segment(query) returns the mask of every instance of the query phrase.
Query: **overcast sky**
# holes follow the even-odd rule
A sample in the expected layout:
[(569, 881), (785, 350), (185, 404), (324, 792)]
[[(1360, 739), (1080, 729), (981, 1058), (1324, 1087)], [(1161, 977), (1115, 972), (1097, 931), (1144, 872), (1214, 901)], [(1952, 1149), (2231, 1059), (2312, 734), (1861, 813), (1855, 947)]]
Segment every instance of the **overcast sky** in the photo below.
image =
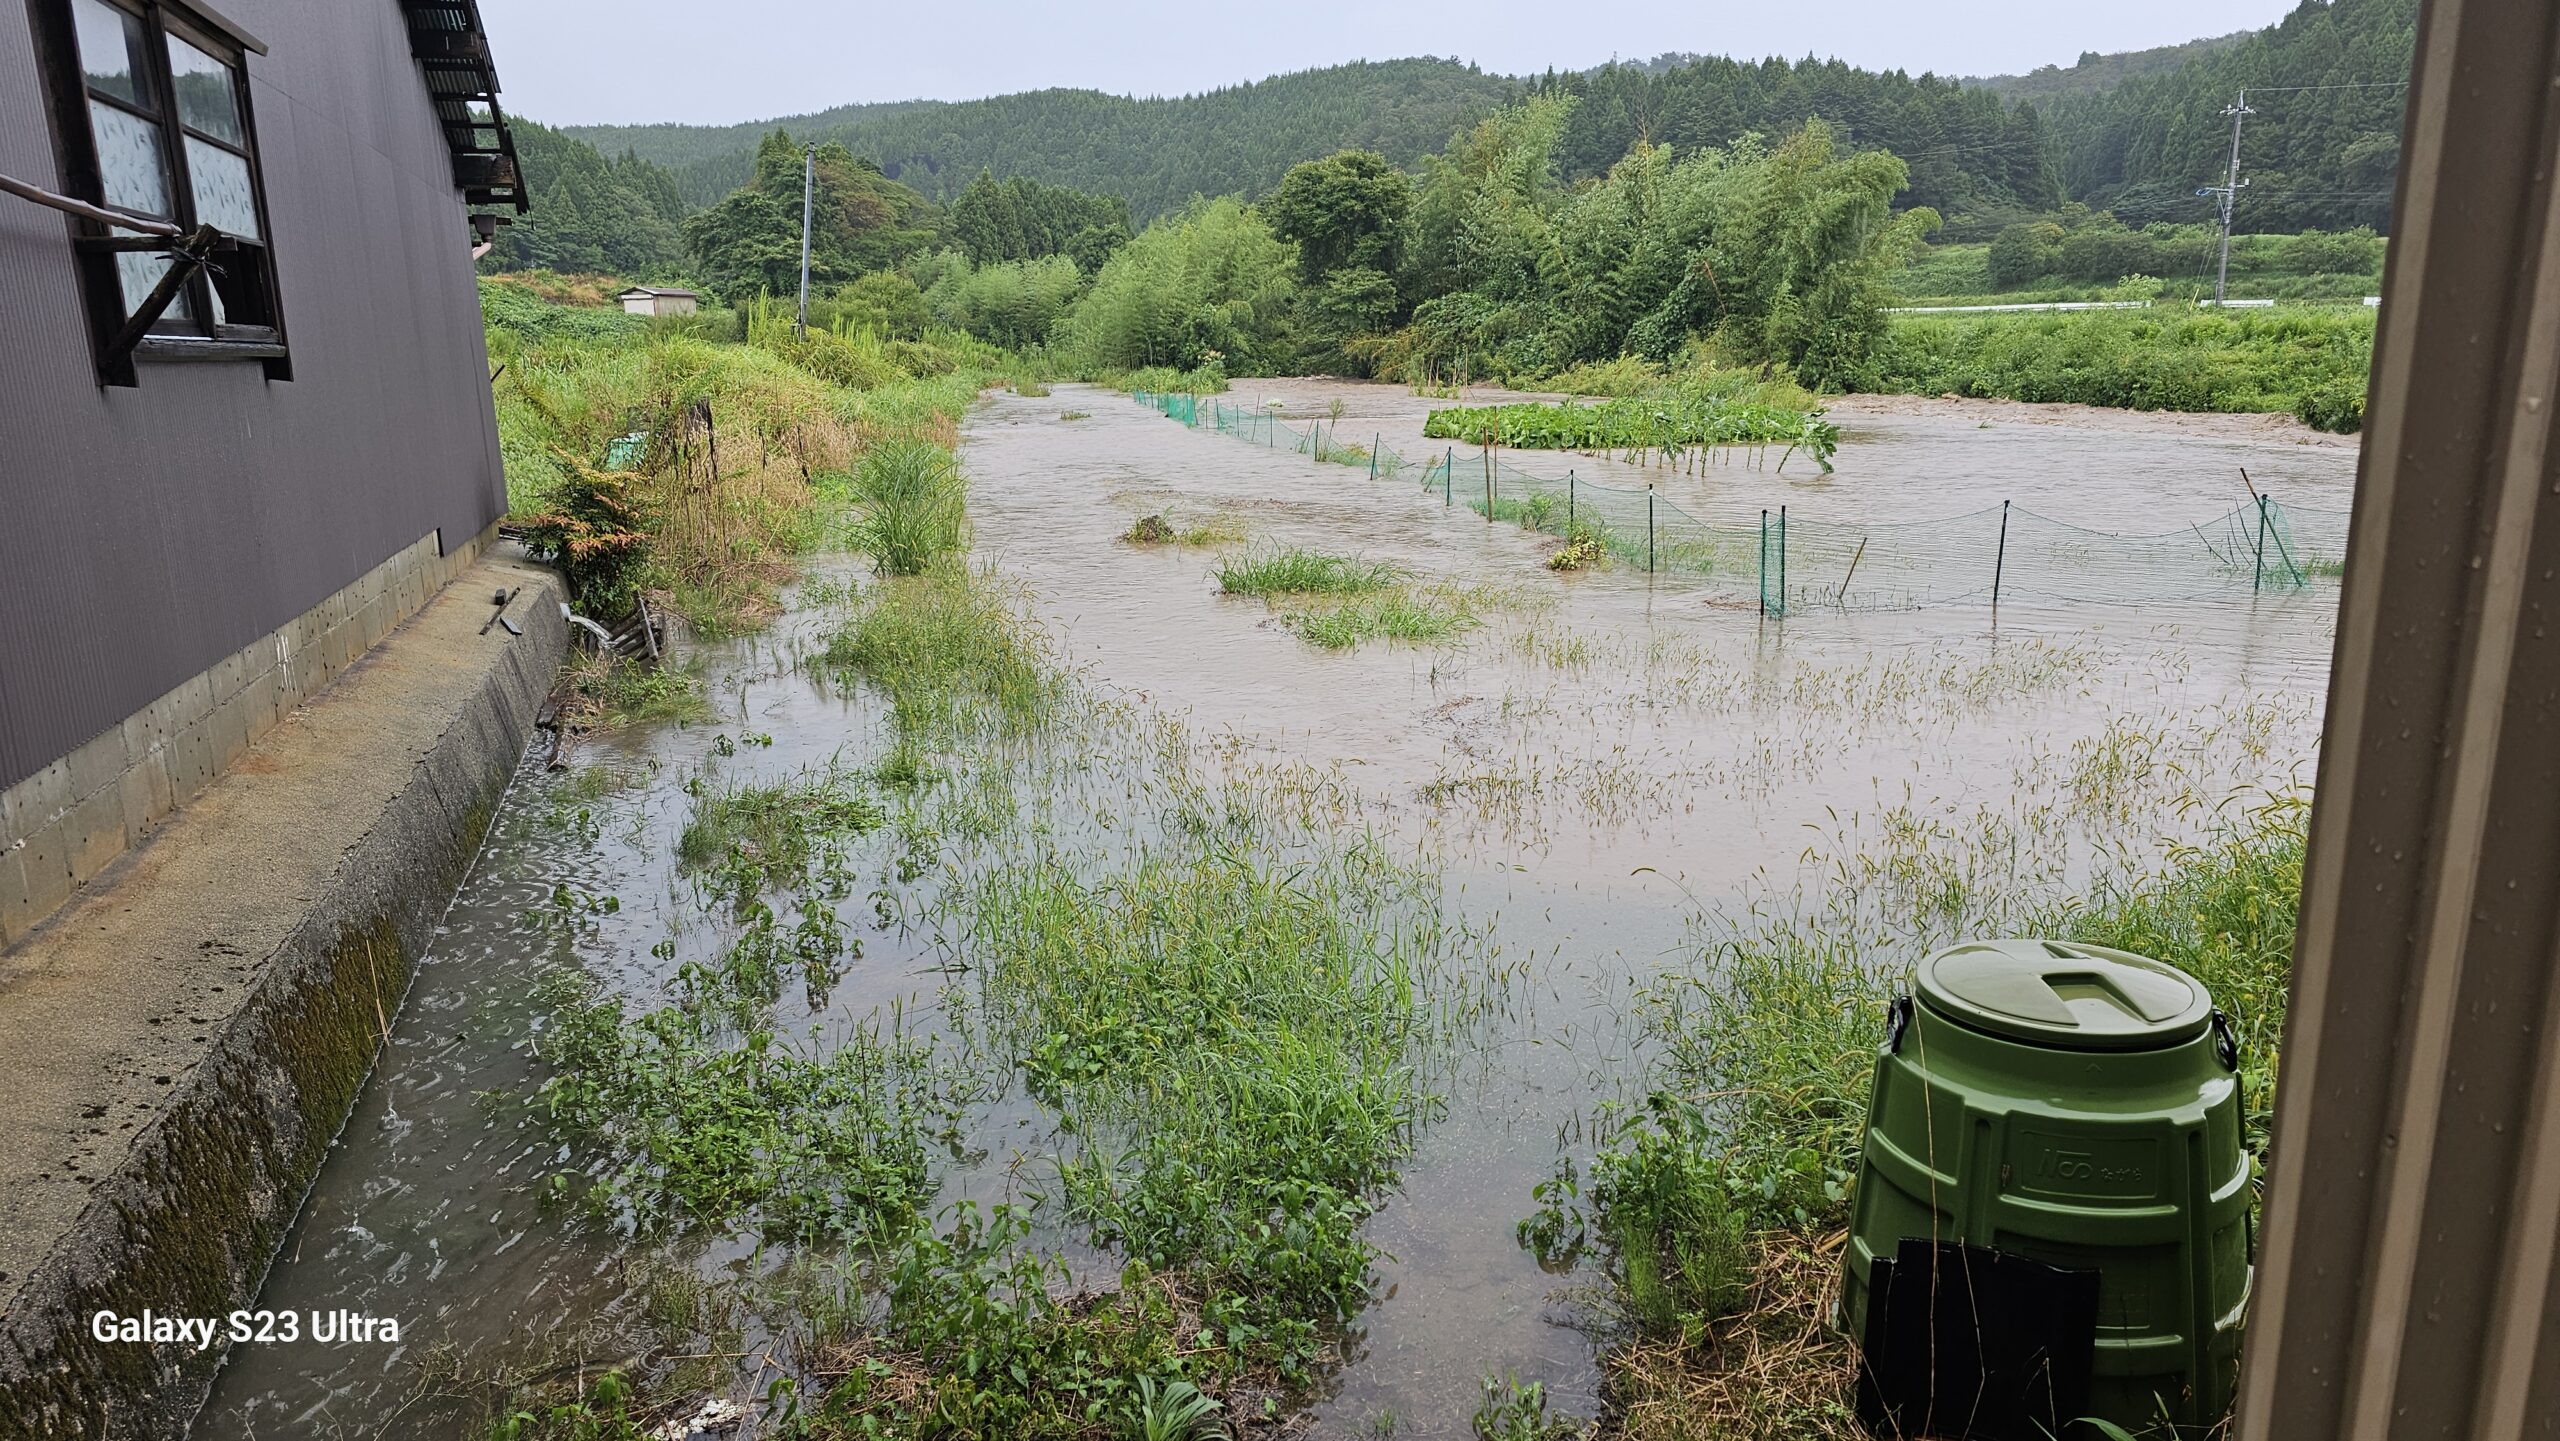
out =
[(1750, 57), (1822, 55), (1870, 68), (1978, 76), (2073, 62), (2081, 52), (2138, 49), (2273, 23), (2294, 0), (2148, 0), (2134, 4), (2060, 0), (1548, 0), (1291, 0), (1266, 5), (1171, 3), (1166, 0), (944, 0), (846, 4), (815, 0), (482, 0), (509, 109), (545, 123), (736, 122), (811, 112), (839, 104), (919, 98), (961, 99), (1057, 86), (1142, 95), (1179, 95), (1342, 61), (1450, 54), (1504, 74), (1525, 74), (1682, 51)]

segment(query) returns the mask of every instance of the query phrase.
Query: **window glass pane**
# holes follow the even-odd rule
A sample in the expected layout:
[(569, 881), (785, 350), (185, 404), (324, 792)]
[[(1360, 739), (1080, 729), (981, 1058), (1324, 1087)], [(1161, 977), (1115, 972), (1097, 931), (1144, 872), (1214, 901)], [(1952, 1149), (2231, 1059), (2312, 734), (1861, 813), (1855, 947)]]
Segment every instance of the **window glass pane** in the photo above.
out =
[(145, 108), (154, 108), (149, 84), (144, 35), (139, 19), (100, 0), (72, 0), (78, 47), (87, 84), (104, 93), (111, 94)]
[(232, 67), (173, 35), (168, 39), (175, 97), (180, 120), (185, 126), (238, 145), (246, 144), (239, 115)]
[(190, 135), (184, 140), (198, 223), (213, 225), (231, 235), (259, 239), (257, 213), (248, 164), (243, 158)]
[(90, 106), (103, 184), (103, 201), (109, 205), (165, 217), (172, 212), (160, 126), (93, 99)]
[[(116, 257), (119, 274), (128, 314), (149, 296), (171, 264), (167, 256), (151, 253), (121, 252)], [(182, 289), (163, 314), (162, 320), (186, 319), (190, 316), (191, 308), (186, 290)]]

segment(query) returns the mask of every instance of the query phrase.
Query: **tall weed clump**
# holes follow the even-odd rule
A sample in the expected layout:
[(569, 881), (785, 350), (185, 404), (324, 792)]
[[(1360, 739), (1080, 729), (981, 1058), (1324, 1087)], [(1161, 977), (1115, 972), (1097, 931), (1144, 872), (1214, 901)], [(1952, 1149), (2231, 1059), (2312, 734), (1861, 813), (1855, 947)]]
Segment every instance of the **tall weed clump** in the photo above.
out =
[(923, 439), (897, 439), (877, 444), (865, 451), (855, 468), (850, 495), (862, 509), (851, 530), (855, 546), (871, 556), (881, 574), (913, 577), (962, 548), (966, 535), (965, 485), (955, 455), (946, 447)]
[(1045, 722), (1059, 700), (1064, 684), (1051, 667), (1043, 640), (988, 574), (948, 565), (874, 587), (857, 615), (831, 637), (818, 663), (838, 675), (867, 680), (887, 693), (899, 739), (912, 745), (945, 741), (972, 730), (1019, 733)]
[[(839, 529), (833, 513), (849, 501), (857, 456), (882, 441), (921, 439), (949, 446), (996, 353), (965, 335), (882, 341), (866, 332), (814, 332), (802, 343), (779, 308), (768, 302), (743, 314), (741, 343), (620, 315), (551, 305), (526, 286), (483, 282), (492, 356), (502, 364), (494, 393), (513, 515), (537, 527), (536, 545), (568, 565), (579, 559), (572, 542), (592, 552), (604, 534), (637, 537), (588, 609), (626, 608), (637, 591), (659, 592), (703, 634), (732, 632), (776, 611), (775, 594), (803, 553)], [(596, 512), (619, 508), (628, 524), (604, 527)]]

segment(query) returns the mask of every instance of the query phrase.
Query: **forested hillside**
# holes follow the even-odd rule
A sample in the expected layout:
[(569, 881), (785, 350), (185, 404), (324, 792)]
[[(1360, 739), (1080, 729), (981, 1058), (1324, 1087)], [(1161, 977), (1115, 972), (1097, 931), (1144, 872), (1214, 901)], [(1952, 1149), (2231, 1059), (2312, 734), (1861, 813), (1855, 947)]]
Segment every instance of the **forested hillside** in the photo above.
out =
[(1747, 133), (1780, 136), (1819, 116), (1850, 149), (1889, 149), (1909, 165), (1912, 183), (1896, 202), (1958, 218), (2014, 218), (2073, 200), (2132, 222), (2205, 219), (2197, 188), (2220, 180), (2230, 137), (2223, 110), (2243, 84), (2254, 92), (2243, 161), (2253, 181), (2241, 207), (2252, 230), (2386, 228), (2404, 78), (2412, 46), (2416, 0), (2306, 0), (2270, 29), (2046, 67), (2025, 75), (1962, 80), (1862, 70), (1836, 61), (1741, 60), (1673, 54), (1576, 73), (1512, 79), (1432, 57), (1329, 67), (1179, 98), (1145, 99), (1051, 89), (973, 101), (880, 103), (739, 126), (570, 127), (603, 157), (628, 153), (667, 169), (688, 206), (711, 206), (754, 178), (756, 145), (777, 124), (875, 161), (884, 175), (934, 202), (953, 202), (981, 172), (1125, 199), (1134, 225), (1180, 208), (1196, 195), (1261, 196), (1294, 164), (1347, 148), (1374, 151), (1409, 172), (1464, 126), (1532, 93), (1568, 93), (1578, 98), (1555, 155), (1567, 182), (1596, 178), (1638, 141), (1688, 148), (1727, 145)]
[(2022, 74), (1963, 78), (1966, 87), (1986, 90), (2010, 101), (2026, 101), (2042, 107), (2061, 97), (2093, 95), (2111, 90), (2131, 80), (2167, 72), (2237, 45), (2254, 32), (2241, 31), (2226, 35), (2137, 51), (2108, 53), (2084, 52), (2072, 66), (2044, 65)]
[(632, 279), (656, 279), (682, 272), (687, 256), (681, 225), (690, 211), (668, 170), (631, 155), (609, 159), (584, 139), (520, 118), (512, 122), (519, 158), (533, 204), (531, 211), (500, 230), (485, 268), (496, 270), (546, 269), (567, 272), (606, 272)]
[(2048, 110), (2062, 182), (2073, 198), (2132, 222), (2204, 219), (2208, 203), (2195, 196), (2196, 187), (2220, 183), (2228, 158), (2231, 120), (2222, 113), (2245, 85), (2250, 91), (2242, 157), (2249, 184), (2238, 209), (2243, 228), (2260, 231), (2337, 230), (2363, 225), (2387, 230), (2407, 72), (2413, 51), (2417, 0), (2306, 0), (2285, 21), (2173, 71), (2136, 78), (2104, 94), (2057, 97)]
[[(1336, 67), (1178, 99), (1136, 99), (1058, 89), (970, 102), (856, 107), (779, 123), (877, 159), (886, 174), (936, 200), (952, 200), (981, 170), (1125, 197), (1139, 223), (1203, 195), (1265, 193), (1292, 164), (1347, 148), (1373, 151), (1410, 170), (1467, 123), (1529, 93), (1567, 93), (1579, 98), (1555, 157), (1567, 180), (1596, 178), (1640, 140), (1686, 148), (1727, 145), (1747, 133), (1783, 135), (1820, 116), (1853, 148), (1890, 148), (1910, 162), (1914, 182), (1903, 203), (1958, 210), (2040, 208), (2060, 199), (2037, 117), (1950, 81), (1860, 70), (1838, 62), (1662, 57), (1650, 62), (1515, 82), (1451, 60), (1420, 59)], [(611, 154), (627, 148), (677, 170), (687, 198), (706, 204), (746, 181), (749, 156), (764, 127), (578, 127), (575, 132)]]
[(1260, 193), (1276, 184), (1289, 165), (1347, 147), (1374, 150), (1407, 167), (1519, 91), (1518, 83), (1455, 61), (1424, 58), (1337, 66), (1171, 99), (1138, 99), (1085, 90), (1048, 90), (962, 102), (919, 102), (856, 107), (739, 127), (580, 127), (574, 132), (612, 154), (627, 148), (677, 170), (688, 200), (708, 205), (748, 180), (756, 139), (775, 124), (878, 160), (885, 174), (938, 201), (952, 200), (981, 170), (1125, 197), (1139, 223), (1202, 195)]

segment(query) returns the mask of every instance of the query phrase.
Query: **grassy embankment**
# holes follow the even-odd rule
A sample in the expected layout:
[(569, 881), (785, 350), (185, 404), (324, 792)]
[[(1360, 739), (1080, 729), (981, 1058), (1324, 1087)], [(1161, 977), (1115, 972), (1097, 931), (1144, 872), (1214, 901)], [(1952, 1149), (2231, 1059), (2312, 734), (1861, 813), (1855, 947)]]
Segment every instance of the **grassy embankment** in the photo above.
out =
[(2157, 410), (2291, 413), (2316, 428), (2343, 433), (2360, 431), (2376, 316), (2368, 307), (2306, 307), (2232, 312), (2167, 304), (2140, 310), (1894, 316), (1865, 389), (1888, 393), (1947, 394)]
[[(1539, 1188), (1542, 1208), (1521, 1227), (1523, 1243), (1557, 1256), (1590, 1246), (1605, 1263), (1607, 1303), (1620, 1324), (1606, 1351), (1606, 1433), (1646, 1441), (1730, 1441), (1775, 1436), (1854, 1438), (1852, 1353), (1823, 1325), (1835, 1287), (1883, 1011), (1896, 978), (1871, 962), (1892, 937), (1834, 907), (1818, 917), (1775, 918), (1718, 934), (1686, 971), (1650, 988), (1647, 1023), (1664, 1055), (1647, 1104), (1620, 1118), (1586, 1175), (1566, 1166)], [(2174, 850), (2153, 876), (2007, 918), (2004, 928), (2107, 944), (2168, 960), (2202, 979), (2241, 1031), (2245, 1143), (2264, 1155), (2302, 871), (2305, 803), (2288, 798), (2224, 820), (2203, 843)], [(1907, 858), (1870, 877), (1885, 886), (1944, 879), (1935, 861)]]
[[(577, 276), (484, 279), (482, 294), (512, 522), (536, 552), (563, 565), (580, 612), (609, 620), (624, 615), (644, 592), (706, 638), (752, 629), (775, 613), (777, 591), (811, 549), (840, 540), (882, 509), (865, 491), (875, 447), (930, 447), (947, 459), (959, 417), (980, 389), (1015, 374), (1021, 363), (963, 335), (900, 343), (818, 331), (796, 338), (778, 311), (647, 320), (584, 301), (612, 287)], [(626, 719), (681, 719), (698, 712), (681, 674), (583, 668), (576, 687), (598, 711)]]
[[(2109, 254), (2089, 256), (2095, 265), (2074, 270), (2066, 256), (2055, 253), (2056, 268), (2049, 273), (2013, 276), (2005, 284), (1988, 242), (1930, 244), (1886, 280), (1901, 305), (1948, 305), (2088, 301), (2131, 298), (2192, 301), (2212, 296), (2216, 259), (2213, 235), (2200, 227), (2163, 244), (2135, 232)], [(2363, 232), (2327, 236), (2234, 235), (2227, 292), (2235, 297), (2305, 302), (2356, 303), (2379, 292), (2383, 242)]]
[[(655, 1006), (610, 996), (571, 971), (541, 1051), (555, 1071), (540, 1100), (592, 1162), (558, 1189), (612, 1226), (671, 1250), (694, 1235), (748, 1237), (789, 1260), (666, 1309), (651, 1361), (569, 1400), (519, 1396), (495, 1424), (500, 1437), (630, 1441), (723, 1382), (700, 1362), (753, 1320), (784, 1373), (763, 1398), (774, 1433), (806, 1438), (1188, 1436), (1205, 1420), (1265, 1412), (1327, 1363), (1336, 1326), (1365, 1302), (1376, 1252), (1362, 1228), (1435, 1104), (1414, 1054), (1445, 1023), (1434, 979), (1457, 942), (1438, 916), (1437, 877), (1374, 841), (1313, 826), (1249, 785), (1204, 783), (1177, 734), (1089, 694), (1064, 670), (1000, 576), (962, 563), (964, 490), (955, 471), (895, 442), (865, 454), (849, 487), (871, 507), (853, 533), (884, 573), (857, 592), (810, 669), (884, 703), (891, 745), (867, 765), (754, 788), (703, 782), (677, 853), (727, 938), (713, 957), (678, 966)], [(872, 904), (911, 908), (951, 957), (940, 1023), (863, 1023), (801, 1043), (777, 1024), (784, 979), (801, 975), (816, 996), (861, 949), (836, 910), (855, 890), (853, 848), (885, 826), (899, 842)], [(970, 1109), (1018, 1088), (1036, 1102), (1058, 1149), (1022, 1167), (1040, 1202), (935, 1207)], [(1122, 769), (1146, 843), (1079, 847), (1089, 786)], [(1117, 1276), (1078, 1276), (1042, 1237), (1062, 1229), (1114, 1258)]]

